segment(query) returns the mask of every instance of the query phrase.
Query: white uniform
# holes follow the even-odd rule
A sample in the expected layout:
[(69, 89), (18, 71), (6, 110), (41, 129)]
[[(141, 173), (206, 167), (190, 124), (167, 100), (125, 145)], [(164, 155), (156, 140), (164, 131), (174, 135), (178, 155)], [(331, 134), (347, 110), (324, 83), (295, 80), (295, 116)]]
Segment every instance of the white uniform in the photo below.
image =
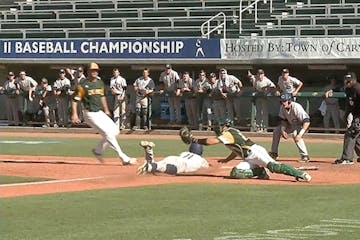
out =
[(272, 162), (276, 162), (268, 153), (265, 148), (259, 145), (255, 144), (249, 148), (247, 157), (245, 157), (245, 161), (241, 162), (237, 165), (236, 166), (237, 169), (242, 170), (254, 169), (260, 167), (267, 167), (268, 163)]
[(33, 110), (35, 106), (35, 102), (30, 101), (29, 98), (29, 92), (32, 88), (34, 91), (38, 84), (33, 78), (29, 76), (25, 76), (25, 79), (17, 79), (16, 81), (19, 86), (22, 93), (20, 96), (22, 97), (22, 105), (21, 110), (23, 114), (27, 113), (31, 113), (35, 112)]
[(278, 86), (281, 91), (282, 92), (291, 94), (291, 93), (295, 91), (296, 87), (301, 84), (301, 81), (294, 77), (289, 76), (288, 78), (289, 79), (284, 81), (284, 79), (281, 75), (278, 80)]
[(122, 76), (118, 76), (116, 77), (112, 77), (110, 80), (110, 87), (115, 97), (114, 98), (114, 110), (113, 108), (114, 121), (117, 126), (120, 130), (125, 128), (126, 118), (126, 94), (125, 90), (127, 86), (127, 82), (126, 82), (125, 78), (121, 77)]
[[(269, 113), (268, 108), (269, 99), (265, 96), (260, 96), (255, 99), (256, 111), (256, 126), (258, 130), (265, 130), (268, 126)], [(264, 76), (262, 80), (256, 76), (252, 75), (251, 74), (250, 81), (251, 81), (256, 92), (262, 93), (267, 92), (268, 92), (270, 88), (275, 88), (275, 85), (271, 80)]]
[(148, 120), (149, 110), (149, 104), (151, 104), (151, 99), (149, 99), (149, 94), (152, 93), (155, 88), (155, 84), (153, 80), (149, 77), (148, 76), (146, 80), (142, 75), (141, 77), (137, 78), (134, 83), (133, 85), (135, 90), (136, 90), (135, 110), (136, 116), (135, 123), (137, 128), (141, 128), (142, 127), (146, 130), (148, 129), (148, 125), (149, 118)]
[[(295, 102), (291, 102), (291, 106), (289, 110), (285, 109), (282, 105), (280, 108), (279, 117), (287, 122), (286, 126), (284, 130), (288, 133), (292, 133), (294, 139), (301, 129), (304, 119), (310, 119), (309, 115), (306, 112), (300, 104)], [(271, 152), (278, 153), (278, 146), (280, 141), (281, 135), (281, 125), (274, 130), (273, 135), (272, 148)], [(299, 141), (295, 142), (301, 156), (307, 156), (308, 152), (303, 138), (302, 137)]]
[(183, 152), (178, 156), (170, 156), (166, 157), (162, 160), (157, 162), (156, 163), (157, 166), (156, 171), (163, 172), (165, 172), (167, 165), (172, 165), (176, 167), (177, 169), (177, 174), (182, 173), (186, 173), (193, 172), (197, 171), (202, 168), (208, 168), (209, 166), (208, 162), (203, 158), (199, 155), (189, 152)]
[(236, 107), (237, 104), (239, 107), (239, 104), (234, 103), (235, 99), (237, 99), (236, 97), (240, 92), (240, 86), (242, 86), (241, 82), (238, 78), (233, 75), (226, 74), (223, 80), (220, 76), (218, 83), (218, 87), (223, 93), (227, 93), (227, 97), (225, 99), (226, 106), (227, 116), (229, 119), (234, 120), (234, 110), (237, 117), (240, 118), (240, 115), (239, 108)]
[(70, 96), (70, 91), (71, 83), (69, 79), (65, 77), (64, 79), (58, 78), (54, 83), (53, 87), (54, 91), (58, 93), (61, 91), (60, 95), (56, 95), (56, 103), (59, 121), (60, 126), (65, 126), (68, 124), (69, 116)]
[(160, 82), (164, 84), (164, 90), (166, 93), (168, 97), (167, 98), (169, 106), (169, 108), (170, 122), (174, 122), (181, 123), (181, 98), (180, 96), (176, 96), (176, 92), (179, 87), (178, 85), (180, 78), (177, 72), (173, 70), (168, 74), (167, 75), (165, 71), (160, 74), (159, 81)]
[(4, 83), (4, 87), (6, 98), (6, 106), (8, 123), (14, 125), (18, 125), (19, 123), (19, 117), (18, 113), (19, 109), (18, 95), (16, 92), (18, 88), (14, 78), (13, 80), (8, 80)]

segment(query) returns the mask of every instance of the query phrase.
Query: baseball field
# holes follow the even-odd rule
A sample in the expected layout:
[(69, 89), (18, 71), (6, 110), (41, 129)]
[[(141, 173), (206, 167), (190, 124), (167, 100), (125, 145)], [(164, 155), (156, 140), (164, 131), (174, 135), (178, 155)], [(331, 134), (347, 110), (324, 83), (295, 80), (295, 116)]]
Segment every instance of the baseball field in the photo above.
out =
[[(205, 239), (228, 240), (242, 239), (246, 240), (263, 239), (281, 240), (290, 239), (360, 239), (360, 217), (359, 203), (360, 181), (360, 164), (348, 165), (333, 165), (334, 159), (340, 155), (342, 148), (342, 138), (323, 139), (310, 137), (306, 139), (311, 158), (310, 163), (297, 163), (298, 155), (295, 145), (290, 141), (282, 142), (280, 146), (280, 161), (299, 167), (308, 167), (315, 166), (319, 169), (309, 171), (313, 178), (310, 183), (296, 181), (290, 177), (271, 173), (270, 180), (236, 180), (227, 178), (232, 166), (237, 165), (238, 159), (222, 165), (216, 161), (229, 155), (228, 149), (220, 145), (205, 147), (205, 158), (211, 163), (211, 167), (196, 173), (178, 176), (159, 175), (135, 175), (136, 169), (142, 162), (144, 152), (138, 145), (139, 140), (150, 140), (156, 142), (155, 155), (157, 160), (168, 155), (176, 155), (187, 148), (176, 135), (132, 134), (120, 134), (118, 141), (125, 152), (138, 158), (139, 162), (137, 166), (122, 166), (112, 150), (107, 150), (105, 156), (105, 164), (101, 164), (91, 155), (91, 149), (100, 138), (96, 133), (46, 133), (37, 131), (13, 132), (2, 130), (0, 134), (0, 239), (82, 239), (134, 239), (189, 240)], [(272, 137), (268, 136), (251, 138), (268, 149)]]

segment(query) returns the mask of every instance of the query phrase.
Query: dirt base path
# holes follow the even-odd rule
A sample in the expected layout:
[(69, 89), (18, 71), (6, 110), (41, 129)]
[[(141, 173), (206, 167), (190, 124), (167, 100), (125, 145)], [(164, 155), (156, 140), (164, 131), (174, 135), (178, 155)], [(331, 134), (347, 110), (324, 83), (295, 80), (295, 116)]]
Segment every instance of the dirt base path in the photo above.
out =
[[(0, 155), (0, 175), (47, 178), (55, 180), (38, 182), (11, 184), (4, 184), (0, 185), (0, 197), (7, 197), (64, 192), (80, 191), (96, 189), (103, 189), (149, 185), (153, 185), (173, 183), (198, 183), (202, 182), (213, 183), (254, 184), (297, 184), (360, 184), (360, 164), (348, 165), (337, 165), (333, 164), (333, 159), (314, 159), (309, 163), (302, 164), (297, 162), (296, 159), (278, 159), (282, 162), (290, 164), (297, 167), (302, 166), (318, 166), (319, 170), (309, 171), (313, 178), (311, 183), (297, 182), (293, 178), (279, 174), (271, 174), (269, 180), (248, 179), (244, 180), (228, 179), (227, 177), (232, 167), (237, 164), (236, 160), (226, 164), (217, 163), (218, 158), (213, 158), (207, 159), (212, 166), (194, 174), (178, 176), (171, 176), (162, 174), (156, 175), (136, 175), (136, 170), (142, 161), (135, 166), (121, 166), (118, 160), (114, 158), (107, 158), (105, 164), (98, 163), (95, 158), (65, 157), (43, 156), (30, 156)], [(130, 135), (134, 138), (142, 138), (143, 136)], [(92, 137), (99, 137), (94, 134), (88, 134)], [(63, 137), (69, 137), (68, 133)], [(160, 136), (150, 136), (156, 138)], [(78, 133), (75, 137), (79, 137)]]

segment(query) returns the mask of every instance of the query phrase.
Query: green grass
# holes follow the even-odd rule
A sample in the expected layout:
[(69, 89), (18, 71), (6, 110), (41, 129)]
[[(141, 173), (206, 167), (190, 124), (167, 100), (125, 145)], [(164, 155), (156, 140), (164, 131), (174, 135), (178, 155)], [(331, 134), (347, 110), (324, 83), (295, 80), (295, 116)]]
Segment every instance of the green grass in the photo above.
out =
[(26, 177), (10, 176), (6, 176), (0, 175), (0, 184), (20, 183), (30, 182), (45, 181), (49, 180), (51, 179), (39, 178)]
[[(38, 144), (25, 144), (21, 143), (1, 144), (0, 154), (38, 155), (61, 156), (92, 156), (91, 149), (96, 145), (100, 138), (99, 139), (87, 138), (31, 138), (27, 137), (21, 138), (0, 138), (0, 140), (25, 141), (37, 141), (41, 140), (50, 143)], [(341, 154), (342, 147), (342, 143), (318, 143), (314, 144), (306, 144), (311, 157), (334, 157), (334, 159)], [(172, 155), (177, 154), (187, 149), (187, 146), (179, 140), (169, 139), (157, 139), (152, 141), (156, 142), (155, 155), (160, 156)], [(139, 157), (143, 156), (143, 150), (138, 145), (139, 140), (131, 139), (126, 139), (126, 135), (121, 135), (118, 140), (121, 147), (128, 155)], [(279, 156), (298, 156), (296, 147), (292, 140), (289, 140), (280, 144), (279, 151)], [(229, 150), (221, 144), (217, 145), (205, 147), (205, 156), (226, 156), (229, 154)], [(270, 137), (268, 142), (257, 142), (270, 151), (271, 142)], [(115, 155), (114, 151), (108, 148), (105, 152), (105, 157), (114, 157)], [(148, 140), (145, 135), (143, 140)]]
[[(59, 240), (124, 239), (128, 240), (135, 239), (190, 239), (194, 240), (203, 239), (254, 239), (256, 238), (218, 238), (232, 232), (243, 236), (249, 234), (265, 234), (270, 230), (291, 229), (291, 233), (298, 234), (305, 226), (324, 224), (321, 220), (330, 220), (335, 218), (346, 219), (358, 219), (357, 228), (341, 227), (330, 227), (337, 235), (322, 237), (312, 237), (304, 239), (360, 239), (360, 211), (358, 205), (358, 194), (360, 190), (359, 185), (334, 186), (262, 186), (231, 184), (173, 184), (170, 185), (81, 192), (10, 198), (1, 200), (1, 210), (0, 235), (1, 239), (46, 239)], [(255, 239), (289, 239), (291, 238), (266, 238), (264, 236)], [(291, 239), (301, 239), (293, 237)]]
[[(359, 199), (360, 185), (341, 185), (327, 186), (299, 185), (295, 184), (286, 186), (242, 185), (240, 180), (238, 184), (171, 184), (167, 185), (106, 190), (18, 197), (0, 199), (0, 240), (68, 240), (111, 240), (144, 240), (157, 239), (161, 240), (188, 239), (194, 240), (279, 239), (302, 239), (321, 240), (360, 239), (360, 216)], [(33, 145), (20, 143), (0, 144), (0, 154), (22, 154), (68, 156), (92, 156), (90, 151), (99, 139), (35, 138), (26, 137), (22, 138), (6, 138), (6, 140), (29, 140), (60, 141), (55, 143)], [(308, 145), (310, 157), (336, 157), (341, 153), (342, 143), (317, 143)], [(164, 140), (156, 139), (156, 156), (176, 154), (186, 149), (185, 145), (178, 140)], [(126, 139), (126, 136), (120, 136), (119, 143), (128, 155), (142, 157), (143, 151), (138, 145), (138, 140)], [(290, 140), (280, 144), (280, 156), (298, 157), (296, 145)], [(226, 156), (229, 152), (223, 145), (205, 147), (205, 156)], [(353, 225), (332, 223), (326, 227), (324, 220), (330, 220), (335, 218), (356, 220)], [(270, 234), (270, 230), (278, 230), (287, 236)], [(105, 157), (115, 157), (114, 152), (107, 149)], [(270, 142), (258, 142), (269, 150)]]

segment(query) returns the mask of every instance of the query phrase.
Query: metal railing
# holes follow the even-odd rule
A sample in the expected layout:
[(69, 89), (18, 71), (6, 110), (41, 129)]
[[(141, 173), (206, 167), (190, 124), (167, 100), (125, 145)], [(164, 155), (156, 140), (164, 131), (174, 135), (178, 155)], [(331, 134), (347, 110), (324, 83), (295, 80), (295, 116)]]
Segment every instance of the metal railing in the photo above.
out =
[[(258, 21), (258, 3), (260, 2), (264, 2), (262, 3), (266, 4), (268, 0), (256, 0), (252, 3), (247, 6), (248, 7), (243, 8), (243, 1), (241, 0), (239, 2), (239, 34), (243, 33), (242, 32), (242, 14), (246, 11), (253, 11), (254, 9), (254, 22), (257, 23)], [(273, 8), (272, 1), (273, 0), (269, 0), (269, 5), (270, 13), (272, 13)]]
[[(216, 31), (222, 31), (223, 35), (223, 39), (226, 39), (226, 15), (222, 12), (220, 12), (206, 21), (201, 25), (201, 33), (203, 38), (210, 38), (210, 34)], [(217, 25), (212, 28), (211, 23), (213, 22), (216, 21), (217, 23)]]

